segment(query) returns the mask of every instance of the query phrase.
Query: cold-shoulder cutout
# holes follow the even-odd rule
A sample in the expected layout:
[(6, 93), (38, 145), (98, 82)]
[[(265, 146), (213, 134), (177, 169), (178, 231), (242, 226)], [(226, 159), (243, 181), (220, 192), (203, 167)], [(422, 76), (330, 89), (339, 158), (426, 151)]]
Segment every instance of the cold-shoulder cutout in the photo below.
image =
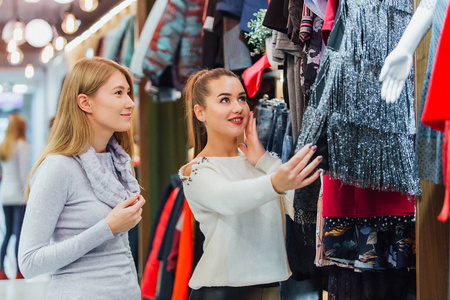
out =
[(191, 170), (193, 165), (197, 163), (196, 161), (192, 161), (192, 162), (186, 165), (184, 170), (183, 172), (183, 176), (189, 177), (191, 174)]

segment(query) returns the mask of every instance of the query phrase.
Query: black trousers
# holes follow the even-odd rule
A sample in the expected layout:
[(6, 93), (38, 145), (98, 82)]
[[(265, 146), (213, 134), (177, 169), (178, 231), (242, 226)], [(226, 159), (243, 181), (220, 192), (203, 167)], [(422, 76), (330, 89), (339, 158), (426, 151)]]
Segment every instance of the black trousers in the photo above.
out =
[(25, 212), (25, 205), (12, 205), (10, 206), (3, 206), (4, 216), (5, 214), (5, 220), (6, 230), (4, 238), (0, 248), (0, 270), (4, 270), (4, 263), (8, 244), (10, 239), (12, 235), (16, 236), (15, 248), (16, 262), (17, 265), (17, 258), (20, 235)]
[(190, 295), (189, 300), (280, 300), (280, 292), (279, 283), (274, 284), (260, 285), (253, 286), (237, 287), (203, 287), (197, 290), (192, 290)]

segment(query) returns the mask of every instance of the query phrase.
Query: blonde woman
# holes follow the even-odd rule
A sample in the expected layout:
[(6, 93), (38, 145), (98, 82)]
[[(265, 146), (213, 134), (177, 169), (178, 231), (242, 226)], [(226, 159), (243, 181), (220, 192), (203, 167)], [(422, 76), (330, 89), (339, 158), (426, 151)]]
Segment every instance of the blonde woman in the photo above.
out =
[[(16, 237), (15, 253), (17, 262), (17, 257), (20, 233), (25, 211), (25, 202), (23, 198), (23, 194), (29, 169), (28, 167), (29, 153), (29, 146), (26, 140), (26, 120), (19, 114), (15, 113), (8, 116), (9, 123), (6, 131), (4, 140), (0, 146), (0, 159), (2, 171), (2, 183), (0, 189), (0, 200), (2, 204), (5, 217), (6, 233), (0, 251), (0, 279), (8, 279), (4, 270), (4, 265), (7, 247), (13, 233)], [(23, 278), (18, 268), (16, 278)]]
[(47, 292), (47, 299), (121, 299), (134, 300), (141, 299), (136, 271), (128, 241), (128, 230), (132, 228), (141, 220), (142, 206), (146, 201), (139, 194), (139, 186), (134, 176), (131, 166), (132, 149), (131, 118), (135, 106), (132, 80), (128, 71), (117, 63), (103, 58), (83, 59), (78, 61), (66, 77), (62, 89), (56, 116), (46, 145), (41, 156), (30, 173), (27, 208), (19, 246), (19, 264), (25, 279), (45, 273), (52, 273), (52, 279)]

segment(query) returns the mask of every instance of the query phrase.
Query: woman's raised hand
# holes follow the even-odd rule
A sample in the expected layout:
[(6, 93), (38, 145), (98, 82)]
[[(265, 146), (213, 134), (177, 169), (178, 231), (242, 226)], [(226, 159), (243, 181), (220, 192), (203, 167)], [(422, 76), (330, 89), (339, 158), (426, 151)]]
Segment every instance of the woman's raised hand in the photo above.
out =
[(140, 195), (136, 193), (137, 194), (133, 195), (126, 200), (120, 203), (106, 216), (105, 220), (110, 228), (113, 234), (114, 234), (128, 230), (134, 227), (139, 223), (142, 218), (141, 216), (142, 212), (142, 206), (146, 203), (145, 199)]
[(320, 170), (317, 170), (313, 175), (309, 176), (322, 160), (322, 156), (319, 156), (310, 163), (308, 163), (318, 146), (312, 146), (311, 144), (307, 144), (299, 151), (287, 162), (280, 166), (280, 168), (272, 175), (271, 180), (274, 189), (277, 193), (281, 193), (290, 190), (301, 188), (310, 184), (316, 180), (320, 174)]
[(239, 146), (249, 162), (254, 166), (264, 154), (265, 150), (260, 141), (257, 134), (256, 125), (256, 118), (254, 118), (254, 113), (250, 111), (248, 122), (245, 131), (246, 140), (245, 138), (246, 145), (242, 143)]

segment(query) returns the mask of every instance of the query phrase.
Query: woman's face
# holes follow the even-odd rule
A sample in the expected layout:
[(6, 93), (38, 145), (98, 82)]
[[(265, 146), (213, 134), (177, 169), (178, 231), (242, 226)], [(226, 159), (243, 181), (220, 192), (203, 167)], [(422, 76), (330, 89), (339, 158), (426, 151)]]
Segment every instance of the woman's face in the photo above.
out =
[(89, 97), (89, 103), (91, 108), (90, 112), (87, 116), (90, 124), (95, 133), (106, 134), (111, 136), (115, 132), (123, 132), (129, 130), (131, 126), (131, 117), (135, 104), (130, 97), (130, 87), (125, 77), (120, 71), (116, 71), (111, 76), (96, 92), (93, 96)]
[(206, 107), (201, 107), (197, 105), (196, 112), (197, 118), (205, 124), (209, 138), (215, 135), (231, 137), (237, 137), (243, 133), (248, 121), (249, 115), (249, 107), (246, 100), (246, 94), (242, 85), (237, 78), (228, 76), (223, 76), (217, 79), (211, 80), (208, 84), (209, 95), (205, 100)]

